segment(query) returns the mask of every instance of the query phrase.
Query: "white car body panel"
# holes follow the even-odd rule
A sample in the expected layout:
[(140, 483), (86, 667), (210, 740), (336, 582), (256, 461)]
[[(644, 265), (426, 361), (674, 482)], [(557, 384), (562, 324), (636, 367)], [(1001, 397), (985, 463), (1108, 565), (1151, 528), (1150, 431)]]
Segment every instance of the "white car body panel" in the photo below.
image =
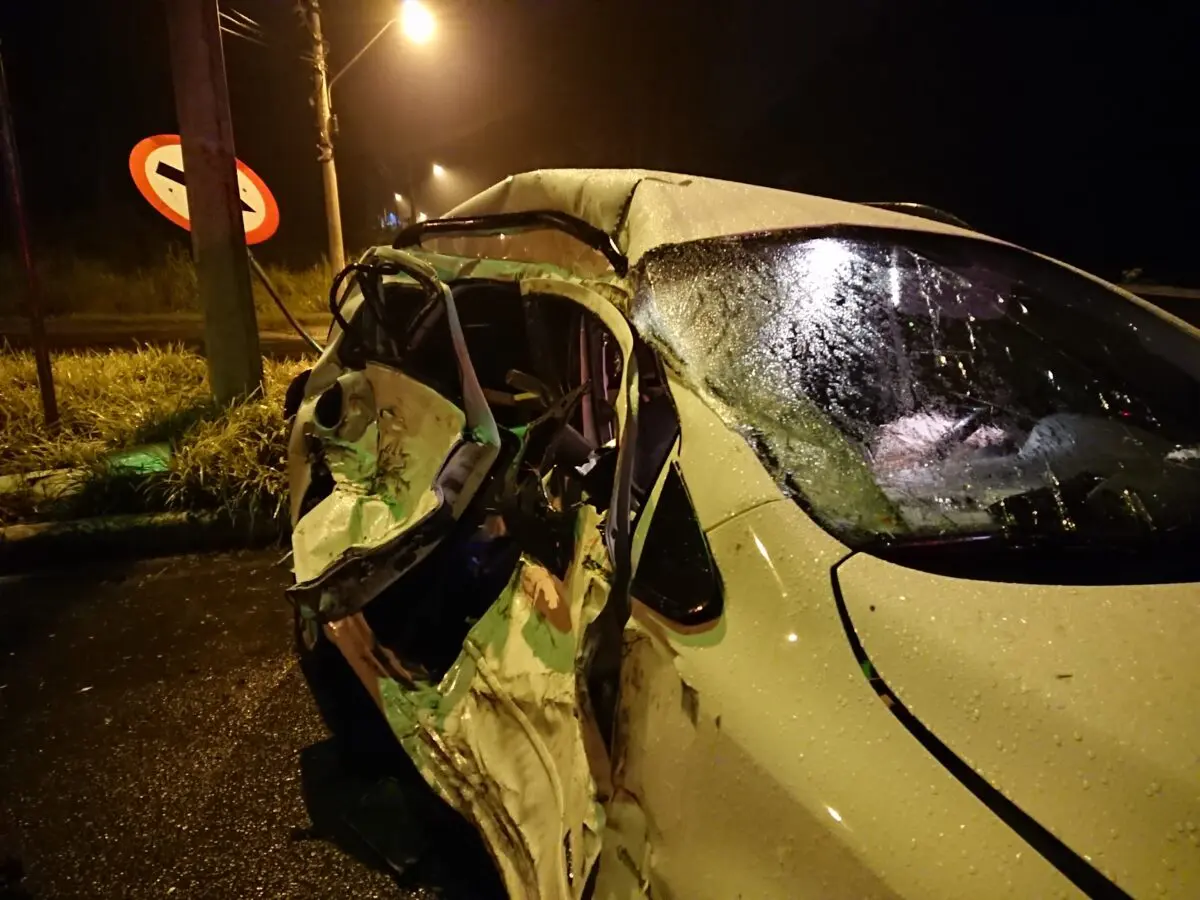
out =
[(675, 380), (670, 380), (671, 389), (683, 430), (680, 458), (685, 472), (697, 472), (698, 482), (691, 482), (691, 497), (701, 528), (706, 531), (751, 508), (779, 499), (781, 492), (746, 442), (730, 432), (718, 414), (695, 393)]
[[(618, 782), (639, 799), (650, 823), (652, 883), (666, 886), (664, 897), (713, 900), (739, 896), (760, 898), (913, 897), (1074, 897), (1083, 895), (956, 780), (902, 727), (869, 685), (849, 646), (832, 594), (829, 569), (849, 552), (789, 501), (781, 498), (738, 516), (708, 532), (712, 552), (725, 578), (726, 614), (710, 630), (687, 634), (637, 605), (638, 633), (623, 676), (630, 720)], [(683, 458), (688, 483), (704, 485), (708, 472), (689, 470), (686, 448)]]
[(978, 582), (926, 574), (859, 554), (838, 571), (850, 618), (875, 669), (904, 705), (959, 756), (1019, 806), (1133, 896), (1188, 896), (1200, 879), (1200, 714), (1200, 671), (1194, 654), (1200, 645), (1200, 587), (1193, 585), (1070, 587)]

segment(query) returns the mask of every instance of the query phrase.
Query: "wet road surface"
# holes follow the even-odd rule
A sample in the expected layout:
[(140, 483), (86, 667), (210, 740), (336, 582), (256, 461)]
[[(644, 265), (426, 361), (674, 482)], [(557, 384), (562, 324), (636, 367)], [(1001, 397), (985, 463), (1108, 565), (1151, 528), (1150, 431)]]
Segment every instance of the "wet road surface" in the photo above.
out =
[[(495, 896), (494, 878), (462, 823), (411, 785), (412, 771), (386, 783), (387, 793), (410, 796), (403, 807), (374, 804), (374, 830), (362, 827), (364, 796), (378, 796), (380, 779), (349, 770), (316, 709), (293, 654), (288, 610), (281, 592), (291, 576), (275, 565), (279, 550), (166, 559), (0, 579), (0, 897), (4, 900), (56, 898), (290, 898), (313, 897), (475, 898)], [(417, 861), (398, 875), (393, 867), (400, 858)], [(410, 854), (401, 844), (420, 843)]]

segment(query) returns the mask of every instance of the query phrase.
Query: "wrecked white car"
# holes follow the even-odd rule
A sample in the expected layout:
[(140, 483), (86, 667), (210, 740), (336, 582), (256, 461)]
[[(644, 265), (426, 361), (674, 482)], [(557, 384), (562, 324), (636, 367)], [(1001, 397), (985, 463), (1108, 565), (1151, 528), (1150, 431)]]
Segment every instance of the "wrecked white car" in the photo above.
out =
[(426, 781), (479, 832), (512, 898), (882, 898), (1198, 896), (1200, 889), (1200, 792), (1196, 791), (1200, 636), (1200, 342), (1196, 331), (1091, 276), (940, 219), (742, 185), (652, 172), (567, 170), (514, 176), (439, 220), (414, 226), (347, 269), (334, 289), (334, 337), (296, 396), (290, 452), (296, 614), (303, 652), (335, 646)]

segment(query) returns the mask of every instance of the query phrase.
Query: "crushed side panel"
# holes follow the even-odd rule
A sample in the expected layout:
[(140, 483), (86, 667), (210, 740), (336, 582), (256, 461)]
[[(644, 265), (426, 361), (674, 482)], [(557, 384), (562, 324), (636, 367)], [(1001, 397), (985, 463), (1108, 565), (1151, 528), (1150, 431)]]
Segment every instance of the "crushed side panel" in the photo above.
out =
[(348, 372), (339, 378), (344, 408), (341, 420), (334, 428), (323, 428), (315, 418), (311, 423), (312, 433), (321, 439), (326, 463), (334, 480), (334, 490), (298, 521), (292, 535), (296, 580), (301, 584), (317, 577), (350, 550), (378, 548), (435, 510), (439, 501), (434, 485), (439, 468), (461, 437), (466, 420), (463, 412), (430, 388), (399, 371), (369, 362), (363, 372)]
[(391, 680), (380, 691), (388, 721), (430, 785), (480, 829), (502, 872), (510, 897), (543, 900), (579, 898), (600, 850), (604, 813), (588, 754), (580, 706), (577, 669), (583, 631), (603, 607), (609, 591), (610, 570), (598, 514), (590, 505), (579, 508), (574, 558), (564, 580), (528, 556), (522, 558), (507, 588), (469, 633), (458, 661), (435, 689), (407, 691)]

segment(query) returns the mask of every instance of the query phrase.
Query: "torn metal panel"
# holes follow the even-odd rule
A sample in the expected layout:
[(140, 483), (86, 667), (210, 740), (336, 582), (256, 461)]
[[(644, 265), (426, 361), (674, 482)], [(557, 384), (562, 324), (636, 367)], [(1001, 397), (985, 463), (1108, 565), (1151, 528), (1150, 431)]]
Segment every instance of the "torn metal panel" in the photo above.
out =
[(339, 649), (376, 704), (382, 704), (382, 695), (380, 687), (386, 680), (394, 680), (411, 687), (416, 687), (419, 674), (403, 664), (393, 652), (379, 644), (361, 612), (356, 612), (324, 625), (327, 635)]
[[(626, 523), (615, 530), (627, 556), (631, 451), (622, 442), (635, 426), (628, 396), (637, 386), (632, 333), (615, 300), (626, 296), (608, 283), (548, 276), (547, 267), (522, 267), (521, 294), (537, 303), (537, 294), (563, 298), (590, 315), (591, 326), (579, 326), (585, 372), (572, 374), (573, 389), (540, 390), (543, 413), (505, 435), (505, 465), (495, 465), (498, 428), (475, 374), (449, 289), (442, 292), (463, 383), (463, 410), (397, 369), (369, 362), (361, 375), (324, 376), (325, 389), (374, 397), (374, 419), (365, 427), (347, 422), (321, 433), (315, 405), (299, 413), (310, 420), (307, 433), (348, 458), (332, 460), (333, 492), (352, 499), (324, 499), (299, 521), (302, 546), (309, 527), (332, 546), (296, 574), (317, 574), (291, 589), (303, 614), (318, 620), (380, 705), (399, 741), (440, 796), (475, 824), (495, 858), (512, 897), (580, 899), (599, 852), (612, 782), (606, 736), (597, 729), (587, 694), (588, 652), (584, 636), (609, 601), (614, 570), (601, 510), (615, 509)], [(454, 628), (453, 617), (427, 611), (458, 590), (458, 579), (446, 596), (390, 593), (387, 609), (411, 617), (404, 626), (387, 625), (378, 606), (360, 610), (403, 574), (472, 568), (491, 551), (476, 549), (498, 538), (521, 553), (506, 587), (465, 634), (458, 658), (427, 659), (419, 645), (454, 633), (420, 635), (424, 622)], [(614, 407), (602, 450), (573, 431), (569, 423), (589, 388)], [(370, 534), (348, 534), (359, 522), (341, 508), (378, 504), (384, 513)], [(386, 462), (419, 452), (424, 458), (396, 468), (397, 478), (382, 474)], [(453, 527), (480, 489), (480, 498), (461, 534)], [(617, 476), (592, 471), (607, 452)], [(418, 570), (415, 562), (441, 544), (447, 549)], [(595, 453), (586, 472), (576, 468), (581, 448)], [(438, 258), (443, 269), (471, 263)], [(503, 580), (516, 555), (496, 571)], [(400, 406), (386, 414), (384, 397)], [(378, 614), (381, 632), (371, 631)]]
[(458, 661), (437, 686), (408, 690), (391, 678), (378, 678), (381, 705), (395, 734), (431, 785), (452, 805), (476, 824), (488, 843), (512, 897), (545, 900), (579, 898), (599, 852), (605, 817), (586, 745), (585, 725), (579, 714), (579, 659), (583, 631), (605, 605), (611, 574), (597, 511), (589, 506), (579, 507), (574, 554), (565, 578), (560, 579), (531, 557), (523, 557), (505, 591), (468, 634)]
[[(381, 247), (368, 257), (391, 266), (372, 268), (364, 264), (353, 295), (342, 308), (352, 316), (369, 292), (378, 307), (382, 272), (400, 270), (419, 282), (443, 305), (462, 389), (464, 410), (419, 380), (379, 362), (366, 362), (363, 368), (337, 372), (336, 356), (322, 360), (310, 378), (290, 440), (294, 462), (302, 449), (308, 471), (293, 471), (293, 548), (297, 585), (289, 592), (306, 616), (328, 621), (358, 610), (431, 552), (449, 531), (481, 485), (500, 452), (499, 430), (471, 362), (451, 291), (428, 264), (404, 252)], [(315, 465), (331, 483), (331, 489), (310, 508), (304, 508)], [(335, 353), (345, 335), (339, 332), (331, 345)]]
[(312, 420), (312, 433), (321, 438), (325, 459), (335, 484), (333, 492), (299, 520), (293, 532), (296, 577), (300, 584), (314, 579), (352, 548), (367, 549), (381, 546), (432, 513), (441, 503), (434, 481), (443, 462), (460, 440), (467, 419), (462, 411), (428, 387), (398, 371), (369, 363), (364, 373), (346, 373), (337, 383), (343, 387), (345, 415), (336, 428), (325, 430), (318, 419)]
[(637, 797), (622, 789), (606, 807), (607, 816), (601, 852), (597, 863), (598, 873), (594, 896), (608, 900), (673, 900), (674, 895), (654, 875), (652, 867), (653, 845), (645, 812)]

